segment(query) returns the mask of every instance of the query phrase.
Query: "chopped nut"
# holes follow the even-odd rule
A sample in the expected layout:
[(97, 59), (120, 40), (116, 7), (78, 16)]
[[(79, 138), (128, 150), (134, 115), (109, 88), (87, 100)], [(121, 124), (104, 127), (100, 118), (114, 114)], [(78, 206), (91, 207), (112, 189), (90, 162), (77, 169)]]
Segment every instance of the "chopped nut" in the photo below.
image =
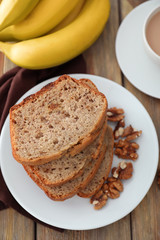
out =
[(134, 131), (133, 127), (130, 125), (128, 126), (124, 129), (124, 133), (123, 133), (122, 137), (125, 137), (133, 133)]
[(107, 115), (108, 113), (108, 112), (112, 114), (113, 115), (115, 115), (124, 114), (124, 110), (122, 108), (118, 108), (114, 107), (112, 108), (111, 108), (107, 110)]
[(126, 137), (127, 142), (128, 141), (131, 141), (135, 139), (141, 135), (142, 133), (142, 131), (138, 131), (134, 132)]
[(101, 209), (102, 207), (106, 205), (107, 200), (103, 199), (105, 200), (101, 199), (100, 200), (98, 203), (94, 205), (94, 209), (97, 210)]
[(119, 167), (122, 169), (125, 169), (127, 167), (127, 163), (124, 161), (123, 161), (119, 163)]
[(114, 199), (118, 198), (120, 195), (120, 194), (116, 189), (112, 188), (111, 187), (109, 194), (108, 192), (108, 197)]
[(113, 177), (108, 177), (107, 180), (107, 182), (116, 182), (114, 181), (118, 180)]
[(115, 115), (111, 112), (107, 111), (107, 116), (109, 117)]
[(119, 141), (114, 143), (115, 151), (114, 153), (120, 158), (124, 159), (128, 159), (135, 160), (138, 158), (138, 153), (137, 155), (136, 151), (139, 147), (139, 145), (138, 144), (134, 142), (130, 142), (126, 140), (119, 140)]
[(122, 169), (119, 174), (119, 179), (127, 180), (128, 179), (132, 177), (133, 170), (133, 166), (131, 162), (125, 164), (127, 165), (126, 168)]
[(93, 200), (92, 204), (95, 205), (99, 203), (99, 201), (97, 200)]
[(102, 189), (104, 193), (108, 192), (108, 187), (107, 183), (104, 183), (102, 187)]
[(138, 154), (134, 152), (129, 151), (129, 148), (128, 150), (126, 149), (116, 148), (114, 152), (116, 156), (117, 154), (118, 158), (127, 159), (135, 161), (138, 157)]
[(124, 110), (120, 108), (119, 109), (115, 107), (108, 109), (107, 112), (107, 116), (109, 121), (113, 121), (114, 122), (122, 120), (124, 117), (123, 113), (124, 115)]
[(110, 183), (109, 184), (109, 189), (112, 190), (110, 188), (111, 186), (118, 190), (120, 192), (124, 191), (123, 190), (123, 186), (122, 182), (118, 179), (117, 181)]
[(113, 177), (116, 178), (120, 177), (119, 176), (119, 174), (118, 170), (117, 172), (118, 168), (112, 168), (114, 169), (113, 173)]
[(108, 121), (116, 122), (122, 120), (124, 117), (124, 115), (116, 115), (118, 116), (114, 116), (110, 118), (108, 118)]
[(90, 203), (94, 205), (94, 209), (97, 210), (101, 209), (104, 205), (106, 205), (107, 200), (108, 198), (106, 193), (101, 189), (94, 195), (93, 195), (91, 199), (90, 198)]
[(108, 199), (107, 194), (103, 194), (101, 198), (103, 200), (107, 200)]
[(114, 147), (117, 148), (121, 148), (129, 146), (129, 142), (125, 140), (120, 139), (118, 142), (114, 142)]
[(132, 163), (131, 162), (127, 163), (123, 161), (121, 162), (120, 162), (118, 167), (116, 168), (115, 166), (112, 170), (113, 178), (115, 175), (115, 171), (118, 176), (117, 178), (121, 179), (126, 180), (132, 177), (133, 167)]
[(138, 158), (138, 154), (136, 153), (130, 153), (129, 158), (130, 159), (134, 161)]
[(114, 178), (119, 178), (119, 175), (121, 171), (127, 167), (127, 163), (124, 161), (123, 161), (119, 163), (118, 167), (114, 167), (112, 170), (112, 174)]
[(124, 132), (124, 129), (125, 123), (123, 119), (119, 121), (116, 126), (114, 130), (114, 138), (117, 139), (122, 136)]
[(126, 137), (126, 140), (129, 141), (133, 140), (140, 136), (142, 133), (141, 129), (140, 131), (139, 131), (135, 129), (130, 125), (125, 128), (123, 133), (121, 137), (123, 138)]
[(92, 202), (101, 198), (100, 197), (103, 195), (103, 191), (100, 189), (95, 195), (94, 194), (90, 200), (90, 204), (91, 203), (95, 204)]
[(121, 137), (123, 138), (126, 137), (125, 141), (126, 140), (127, 141), (131, 141), (135, 139), (141, 135), (142, 133), (141, 129), (140, 131), (139, 131), (134, 128), (130, 125), (125, 128)]
[(133, 142), (131, 142), (130, 145), (132, 147), (135, 149), (139, 149), (139, 145), (137, 143)]
[(118, 198), (120, 195), (120, 193), (118, 193), (123, 191), (123, 186), (122, 182), (118, 179), (110, 178), (106, 179), (108, 180), (108, 186), (109, 190), (108, 191), (107, 196), (113, 199)]
[[(116, 140), (120, 138), (125, 138), (118, 141), (114, 142), (114, 146), (115, 150), (114, 153), (120, 158), (125, 159), (136, 160), (138, 157), (136, 150), (139, 149), (139, 145), (135, 142), (132, 141), (142, 134), (141, 130), (139, 131), (135, 129), (130, 125), (125, 128), (124, 113), (124, 109), (114, 107), (107, 110), (107, 118), (108, 120), (113, 122), (117, 122), (117, 124), (114, 130), (114, 139)], [(121, 192), (123, 191), (123, 185), (121, 181), (122, 180), (126, 180), (131, 178), (133, 173), (133, 166), (131, 162), (129, 162), (121, 161), (118, 166), (119, 167), (114, 167), (112, 170), (112, 177), (108, 177), (106, 181), (102, 186), (100, 190), (91, 198), (90, 202), (94, 205), (94, 209), (98, 210), (102, 208), (106, 203), (108, 199), (109, 198), (110, 198), (114, 199), (119, 197)], [(160, 174), (159, 172), (158, 179), (158, 185), (160, 189)]]
[(124, 129), (121, 127), (119, 127), (115, 132), (115, 139), (117, 139), (121, 136), (122, 136)]

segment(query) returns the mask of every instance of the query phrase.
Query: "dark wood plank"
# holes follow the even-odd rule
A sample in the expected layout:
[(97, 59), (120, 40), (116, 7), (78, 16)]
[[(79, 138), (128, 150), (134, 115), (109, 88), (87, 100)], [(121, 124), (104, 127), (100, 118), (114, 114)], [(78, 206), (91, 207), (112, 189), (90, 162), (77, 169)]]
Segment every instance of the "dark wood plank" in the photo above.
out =
[(72, 231), (66, 230), (62, 233), (57, 232), (48, 228), (38, 225), (37, 228), (37, 240), (44, 240), (42, 239), (49, 240), (114, 240), (112, 239), (117, 240), (121, 239), (126, 240), (132, 239), (130, 237), (130, 225), (128, 224), (128, 220), (129, 221), (128, 216), (121, 220), (108, 226), (101, 228), (92, 230), (84, 231)]
[(34, 240), (35, 234), (33, 221), (23, 216), (16, 211), (12, 209), (6, 209), (8, 210), (4, 210), (0, 211), (0, 239), (3, 240), (17, 240), (21, 239), (30, 240)]
[(116, 82), (120, 84), (122, 83), (120, 70), (118, 64), (116, 60), (115, 51), (115, 41), (116, 35), (119, 25), (119, 8), (118, 1), (116, 0), (112, 0), (111, 3), (111, 10), (109, 19), (105, 28), (103, 32), (99, 38), (84, 54), (86, 60), (88, 73), (98, 75), (104, 77), (105, 77)]

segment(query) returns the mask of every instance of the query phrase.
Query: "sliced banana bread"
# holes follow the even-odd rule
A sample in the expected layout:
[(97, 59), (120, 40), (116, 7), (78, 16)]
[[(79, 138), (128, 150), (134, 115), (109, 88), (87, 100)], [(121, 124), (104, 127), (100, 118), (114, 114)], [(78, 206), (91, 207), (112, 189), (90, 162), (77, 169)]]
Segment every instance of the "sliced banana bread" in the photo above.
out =
[(85, 188), (80, 190), (78, 193), (79, 196), (82, 197), (88, 198), (92, 196), (100, 189), (104, 182), (107, 178), (110, 172), (112, 164), (113, 158), (113, 148), (114, 140), (113, 133), (112, 129), (108, 126), (107, 128), (106, 139), (107, 149), (104, 160), (101, 164), (97, 172), (94, 177)]
[(86, 84), (90, 87), (96, 90), (97, 92), (98, 90), (98, 88), (96, 86), (90, 79), (83, 78), (78, 80), (81, 81), (81, 82)]
[(103, 143), (106, 130), (107, 126), (106, 123), (105, 123), (99, 135), (94, 142), (78, 154), (73, 157), (64, 155), (60, 159), (54, 160), (48, 163), (42, 165), (34, 166), (30, 166), (31, 170), (36, 174), (45, 185), (53, 186), (60, 185), (76, 177), (80, 176), (83, 172), (86, 165), (87, 158), (88, 159), (92, 159), (97, 158), (100, 152), (100, 149)]
[(82, 175), (61, 185), (52, 187), (44, 185), (42, 182), (34, 172), (33, 173), (31, 169), (28, 165), (24, 165), (23, 164), (24, 168), (28, 174), (37, 184), (47, 195), (49, 197), (54, 200), (58, 201), (62, 201), (68, 198), (70, 198), (76, 194), (80, 188), (84, 188), (91, 180), (94, 176), (98, 169), (101, 163), (104, 158), (106, 150), (106, 145), (103, 145), (100, 154), (97, 159), (89, 160), (88, 158), (87, 163), (85, 169)]
[(12, 150), (14, 158), (19, 162), (24, 164), (37, 165), (46, 163), (59, 158), (63, 155), (68, 152), (73, 155), (77, 154), (93, 141), (93, 136), (102, 126), (105, 118), (107, 106), (107, 101), (105, 96), (87, 85), (66, 75), (63, 75), (56, 81), (49, 84), (36, 93), (28, 97), (21, 102), (10, 109), (10, 130)]

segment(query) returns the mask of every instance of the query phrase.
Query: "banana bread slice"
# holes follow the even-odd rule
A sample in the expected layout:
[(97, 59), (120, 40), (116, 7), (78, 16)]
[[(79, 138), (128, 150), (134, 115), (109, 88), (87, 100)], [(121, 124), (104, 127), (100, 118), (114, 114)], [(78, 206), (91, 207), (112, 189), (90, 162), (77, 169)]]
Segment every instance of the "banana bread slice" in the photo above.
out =
[(36, 93), (28, 97), (21, 102), (10, 109), (10, 130), (12, 150), (14, 158), (19, 162), (24, 164), (37, 165), (46, 163), (59, 158), (68, 152), (72, 155), (77, 154), (93, 141), (93, 136), (102, 126), (106, 115), (107, 103), (106, 97), (101, 93), (97, 91), (85, 84), (66, 75), (63, 75), (54, 82), (49, 84)]
[(112, 164), (113, 158), (113, 149), (114, 141), (113, 132), (110, 126), (107, 127), (106, 139), (107, 149), (106, 154), (104, 160), (101, 164), (97, 172), (94, 177), (84, 189), (82, 189), (78, 192), (78, 196), (86, 198), (88, 198), (94, 195), (102, 186), (104, 182), (107, 178), (110, 172)]
[(93, 159), (93, 160), (88, 159), (86, 165), (85, 169), (82, 175), (59, 186), (56, 186), (52, 187), (44, 185), (42, 182), (34, 172), (32, 172), (31, 168), (27, 165), (23, 165), (24, 168), (33, 181), (35, 181), (38, 186), (45, 192), (47, 196), (54, 200), (58, 201), (62, 201), (66, 199), (70, 198), (76, 194), (80, 188), (84, 188), (91, 180), (94, 176), (98, 169), (101, 163), (104, 158), (106, 150), (106, 145), (103, 145), (101, 150), (100, 154), (97, 159)]
[(97, 86), (89, 79), (83, 78), (78, 80), (81, 81), (81, 82), (86, 84), (90, 87), (96, 90), (97, 92), (98, 90)]
[(99, 135), (94, 142), (78, 154), (73, 157), (66, 155), (62, 156), (61, 158), (42, 165), (34, 166), (30, 166), (31, 169), (45, 185), (52, 186), (60, 185), (76, 177), (80, 176), (83, 172), (86, 165), (87, 158), (88, 159), (93, 159), (98, 157), (101, 148), (103, 143), (106, 130), (107, 126), (107, 124), (105, 123)]

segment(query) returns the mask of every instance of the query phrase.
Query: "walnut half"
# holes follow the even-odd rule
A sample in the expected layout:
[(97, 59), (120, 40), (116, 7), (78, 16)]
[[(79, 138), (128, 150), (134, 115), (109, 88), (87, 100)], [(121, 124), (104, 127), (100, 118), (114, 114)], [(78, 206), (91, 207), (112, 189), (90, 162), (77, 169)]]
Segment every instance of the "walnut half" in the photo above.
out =
[(104, 183), (99, 191), (94, 195), (92, 197), (90, 200), (90, 203), (94, 205), (94, 209), (97, 210), (101, 209), (104, 205), (105, 206), (108, 199), (108, 197), (114, 199), (119, 197), (121, 192), (123, 191), (123, 185), (120, 179), (117, 179), (113, 177), (111, 177), (106, 180), (108, 181)]
[(118, 122), (115, 128), (113, 134), (114, 132), (114, 139), (116, 139), (116, 140), (123, 135), (124, 131), (124, 129), (125, 123), (123, 118), (122, 120), (118, 121)]
[(113, 107), (113, 108), (108, 109), (107, 112), (107, 117), (108, 121), (117, 122), (121, 120), (126, 116), (122, 115), (124, 114), (124, 110), (120, 108)]
[(123, 161), (121, 162), (120, 162), (118, 167), (116, 168), (115, 166), (112, 170), (112, 173), (113, 177), (121, 179), (126, 180), (132, 177), (133, 170), (133, 166), (131, 162), (128, 162), (128, 163), (124, 161)]
[(97, 210), (101, 209), (104, 205), (105, 206), (108, 199), (107, 195), (101, 188), (95, 195), (94, 194), (90, 200), (90, 203), (94, 205), (94, 209)]
[(113, 177), (111, 177), (107, 179), (108, 183), (107, 182), (108, 187), (107, 196), (113, 199), (118, 198), (120, 196), (120, 192), (124, 191), (123, 190), (123, 185), (121, 181), (119, 180), (121, 179), (117, 179)]
[(129, 159), (135, 161), (138, 157), (138, 153), (137, 155), (136, 151), (139, 147), (139, 145), (135, 142), (130, 142), (126, 140), (122, 140), (123, 139), (119, 140), (120, 141), (114, 143), (115, 151), (114, 150), (115, 155), (116, 155), (120, 158), (125, 159)]

